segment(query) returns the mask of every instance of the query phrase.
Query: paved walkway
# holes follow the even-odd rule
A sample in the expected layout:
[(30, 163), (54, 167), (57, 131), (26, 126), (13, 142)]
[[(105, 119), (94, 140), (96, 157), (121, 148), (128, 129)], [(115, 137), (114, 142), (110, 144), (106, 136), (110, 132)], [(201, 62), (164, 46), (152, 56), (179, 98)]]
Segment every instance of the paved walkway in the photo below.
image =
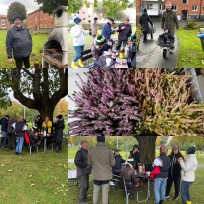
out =
[(173, 54), (169, 54), (167, 58), (163, 58), (163, 49), (160, 48), (156, 43), (157, 40), (159, 35), (163, 33), (163, 31), (161, 28), (161, 22), (154, 22), (155, 28), (156, 28), (156, 32), (154, 34), (153, 39), (152, 41), (150, 35), (148, 35), (148, 41), (145, 43), (143, 43), (143, 35), (141, 38), (139, 46), (139, 49), (136, 54), (136, 67), (139, 68), (174, 68), (177, 66), (178, 56), (178, 39), (176, 35), (175, 38), (175, 47), (174, 52)]

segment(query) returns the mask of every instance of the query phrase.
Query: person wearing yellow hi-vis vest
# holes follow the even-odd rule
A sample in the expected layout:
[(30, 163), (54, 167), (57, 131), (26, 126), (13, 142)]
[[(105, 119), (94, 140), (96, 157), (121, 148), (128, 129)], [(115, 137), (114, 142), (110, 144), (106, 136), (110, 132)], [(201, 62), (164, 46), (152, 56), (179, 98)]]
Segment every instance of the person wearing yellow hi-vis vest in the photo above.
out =
[(47, 134), (51, 134), (51, 129), (52, 131), (51, 127), (52, 129), (52, 123), (49, 119), (49, 117), (46, 117), (44, 123), (43, 121), (42, 127), (45, 129)]

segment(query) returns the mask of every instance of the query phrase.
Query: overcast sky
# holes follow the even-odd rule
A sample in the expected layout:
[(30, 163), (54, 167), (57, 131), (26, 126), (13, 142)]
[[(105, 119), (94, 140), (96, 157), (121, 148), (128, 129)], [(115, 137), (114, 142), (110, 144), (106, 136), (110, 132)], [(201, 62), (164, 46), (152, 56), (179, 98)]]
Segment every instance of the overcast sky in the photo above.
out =
[(10, 4), (16, 1), (23, 4), (25, 7), (27, 11), (27, 14), (39, 8), (40, 4), (39, 6), (36, 2), (33, 1), (35, 0), (0, 0), (0, 14), (3, 15), (7, 15), (7, 11)]

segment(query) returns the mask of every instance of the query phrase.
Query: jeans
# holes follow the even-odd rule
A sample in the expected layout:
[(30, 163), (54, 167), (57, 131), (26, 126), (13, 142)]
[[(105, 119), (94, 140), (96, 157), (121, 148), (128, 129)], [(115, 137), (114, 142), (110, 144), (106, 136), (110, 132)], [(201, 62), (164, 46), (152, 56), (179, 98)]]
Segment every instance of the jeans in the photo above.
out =
[(17, 144), (16, 149), (16, 153), (22, 154), (22, 150), (24, 139), (24, 137), (17, 137), (16, 140)]
[(156, 178), (155, 181), (154, 185), (155, 199), (155, 203), (159, 203), (161, 201), (159, 200), (164, 200), (165, 198), (165, 193), (167, 178)]
[(30, 54), (29, 56), (22, 58), (14, 58), (16, 63), (16, 68), (22, 68), (24, 63), (25, 68), (30, 68)]
[(191, 201), (190, 200), (189, 188), (190, 186), (193, 182), (182, 181), (181, 188), (181, 194), (182, 204), (186, 204), (187, 201)]
[(77, 60), (81, 59), (81, 52), (84, 51), (84, 45), (82, 46), (74, 46), (75, 52), (76, 52), (76, 56), (75, 56), (73, 61), (76, 62), (77, 62)]
[(7, 133), (5, 131), (1, 131), (2, 137), (1, 144), (2, 148), (5, 148), (7, 145)]
[(108, 195), (110, 187), (110, 183), (106, 184), (98, 185), (93, 184), (93, 204), (99, 204), (99, 200), (100, 190), (102, 187), (102, 204), (107, 204), (109, 203), (108, 199)]

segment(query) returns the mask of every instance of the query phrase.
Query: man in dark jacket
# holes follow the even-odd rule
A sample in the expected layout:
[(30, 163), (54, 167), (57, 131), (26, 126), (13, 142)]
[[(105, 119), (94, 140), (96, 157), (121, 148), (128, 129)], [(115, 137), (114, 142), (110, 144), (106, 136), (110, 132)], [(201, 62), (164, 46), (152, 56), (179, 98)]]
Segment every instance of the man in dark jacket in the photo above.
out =
[(8, 124), (7, 131), (8, 141), (8, 145), (11, 150), (15, 149), (15, 132), (12, 127), (12, 123), (13, 125), (16, 121), (16, 117), (14, 115), (13, 117), (9, 119)]
[(102, 28), (102, 31), (101, 36), (102, 34), (105, 38), (106, 37), (107, 40), (111, 38), (111, 34), (115, 33), (117, 30), (118, 32), (118, 28), (112, 30), (112, 28), (111, 28), (114, 23), (114, 19), (110, 18), (108, 22), (105, 24), (104, 25)]
[(116, 49), (119, 50), (121, 46), (122, 42), (123, 42), (124, 47), (127, 43), (129, 37), (131, 36), (132, 32), (132, 28), (130, 24), (129, 23), (129, 19), (128, 17), (126, 18), (125, 19), (124, 23), (120, 24), (117, 32), (119, 32), (118, 39), (118, 43)]
[(166, 5), (166, 11), (163, 12), (162, 19), (162, 23), (161, 25), (162, 29), (168, 28), (170, 31), (172, 35), (174, 35), (175, 29), (175, 28), (178, 29), (179, 27), (178, 19), (177, 16), (176, 12), (172, 10), (172, 4), (171, 2), (167, 2)]
[(2, 136), (1, 145), (3, 149), (5, 149), (7, 145), (7, 132), (8, 122), (9, 116), (7, 115), (5, 115), (3, 119), (1, 121), (1, 132)]
[(74, 162), (77, 167), (77, 176), (79, 180), (80, 184), (80, 190), (79, 199), (79, 203), (86, 203), (88, 189), (89, 187), (89, 179), (90, 169), (88, 165), (88, 149), (89, 145), (87, 141), (85, 140), (80, 141), (81, 149), (77, 151), (77, 152), (75, 156)]
[(138, 145), (134, 145), (133, 148), (134, 149), (130, 151), (130, 155), (129, 158), (133, 158), (134, 160), (134, 169), (138, 169), (138, 165), (140, 162), (140, 157), (139, 146)]
[(22, 68), (24, 62), (25, 69), (26, 68), (30, 68), (30, 55), (32, 51), (32, 39), (30, 34), (28, 30), (23, 26), (22, 25), (22, 20), (21, 16), (17, 15), (13, 17), (14, 25), (8, 30), (6, 40), (6, 47), (8, 58), (9, 63), (13, 63), (15, 58), (16, 66), (16, 68)]
[(65, 129), (64, 119), (62, 115), (58, 115), (56, 118), (56, 122), (54, 124), (55, 129), (55, 133), (57, 137), (56, 143), (57, 145), (57, 152), (60, 153), (61, 153), (62, 149), (63, 132), (64, 127)]
[(152, 27), (153, 25), (153, 24), (150, 18), (147, 13), (147, 11), (148, 10), (144, 9), (142, 15), (139, 20), (140, 25), (141, 24), (143, 31), (144, 39), (143, 37), (143, 42), (146, 42), (147, 40), (147, 35), (149, 28), (149, 23), (150, 23)]
[(42, 120), (41, 115), (37, 115), (37, 118), (35, 120), (35, 124), (37, 127), (37, 133), (40, 134), (41, 134), (42, 130), (42, 122), (43, 124)]
[(170, 158), (166, 155), (168, 151), (167, 147), (164, 145), (163, 144), (160, 148), (160, 156), (155, 159), (152, 165), (154, 169), (157, 166), (161, 167), (160, 168), (160, 173), (156, 175), (155, 176), (154, 190), (155, 194), (155, 204), (162, 204), (164, 203), (165, 195), (166, 183), (170, 166)]
[(113, 175), (120, 175), (120, 171), (122, 167), (122, 164), (125, 163), (125, 160), (123, 160), (120, 154), (118, 149), (115, 149), (114, 154), (114, 156), (116, 163), (112, 168), (112, 171)]
[(181, 167), (179, 161), (178, 163), (178, 159), (181, 157), (184, 161), (184, 158), (179, 149), (177, 145), (173, 145), (172, 147), (172, 151), (170, 155), (169, 156), (171, 163), (168, 176), (167, 183), (166, 194), (165, 198), (169, 198), (169, 194), (171, 189), (172, 184), (174, 181), (175, 189), (175, 194), (173, 200), (177, 200), (179, 197), (180, 186), (181, 174)]

